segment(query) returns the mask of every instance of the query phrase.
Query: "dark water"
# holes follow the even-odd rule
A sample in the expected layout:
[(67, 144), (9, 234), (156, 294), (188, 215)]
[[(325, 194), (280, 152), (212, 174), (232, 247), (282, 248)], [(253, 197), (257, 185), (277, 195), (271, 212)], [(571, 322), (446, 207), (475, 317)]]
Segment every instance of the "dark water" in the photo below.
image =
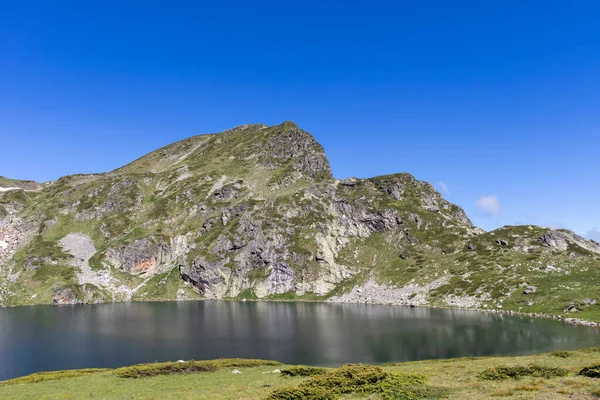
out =
[(239, 302), (128, 303), (70, 307), (35, 306), (0, 310), (0, 380), (39, 371), (91, 367), (114, 367), (144, 362), (184, 359), (209, 359), (223, 357), (235, 357), (273, 359), (289, 363), (320, 365), (336, 365), (348, 362), (378, 363), (392, 361), (500, 354), (522, 354), (596, 346), (600, 346), (600, 329), (567, 325), (558, 322), (480, 312), (366, 305), (347, 305), (311, 303)]

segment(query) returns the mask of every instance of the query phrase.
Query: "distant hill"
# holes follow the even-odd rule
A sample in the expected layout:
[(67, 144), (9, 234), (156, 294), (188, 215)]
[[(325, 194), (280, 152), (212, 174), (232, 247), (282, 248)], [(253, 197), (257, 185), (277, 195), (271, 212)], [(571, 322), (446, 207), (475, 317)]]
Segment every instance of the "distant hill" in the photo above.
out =
[(21, 180), (11, 179), (1, 176), (0, 177), (0, 189), (8, 189), (8, 190), (12, 189), (35, 190), (39, 190), (41, 186), (40, 184), (34, 181), (26, 180)]

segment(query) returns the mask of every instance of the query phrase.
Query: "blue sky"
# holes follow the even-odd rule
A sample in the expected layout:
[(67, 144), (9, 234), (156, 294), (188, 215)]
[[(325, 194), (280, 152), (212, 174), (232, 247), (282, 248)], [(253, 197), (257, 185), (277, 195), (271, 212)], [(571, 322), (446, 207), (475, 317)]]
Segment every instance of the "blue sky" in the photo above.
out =
[(290, 119), (315, 135), (326, 149), (336, 177), (363, 177), (407, 171), (436, 185), (449, 200), (463, 206), (477, 225), (489, 230), (505, 224), (529, 223), (568, 228), (600, 239), (600, 179), (600, 3), (593, 1), (434, 1), (304, 2), (90, 1), (35, 1), (21, 0), (0, 5), (0, 175), (44, 181), (73, 173), (109, 171), (161, 146), (192, 135), (219, 131), (244, 123), (276, 124)]

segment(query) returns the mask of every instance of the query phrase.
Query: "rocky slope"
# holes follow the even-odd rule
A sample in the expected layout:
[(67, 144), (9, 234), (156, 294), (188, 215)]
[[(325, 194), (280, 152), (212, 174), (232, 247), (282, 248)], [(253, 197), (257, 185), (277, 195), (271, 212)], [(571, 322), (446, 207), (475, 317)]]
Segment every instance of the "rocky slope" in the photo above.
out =
[(276, 126), (246, 125), (216, 134), (196, 136), (159, 149), (115, 171), (103, 174), (68, 176), (41, 186), (14, 188), (0, 192), (0, 306), (46, 303), (65, 304), (154, 299), (314, 299), (334, 301), (506, 309), (528, 312), (562, 313), (565, 309), (595, 319), (600, 261), (600, 245), (567, 231), (530, 226), (513, 226), (486, 233), (474, 226), (461, 208), (446, 201), (431, 185), (404, 173), (365, 179), (335, 180), (322, 147), (306, 132), (290, 121)]

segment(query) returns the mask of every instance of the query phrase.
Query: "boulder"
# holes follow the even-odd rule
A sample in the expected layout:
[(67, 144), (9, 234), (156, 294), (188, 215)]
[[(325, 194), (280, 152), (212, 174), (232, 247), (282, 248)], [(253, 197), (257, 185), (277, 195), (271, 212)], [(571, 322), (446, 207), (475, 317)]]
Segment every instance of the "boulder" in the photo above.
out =
[(573, 303), (565, 308), (563, 312), (568, 313), (576, 313), (576, 312), (580, 311)]
[(523, 294), (529, 294), (536, 293), (537, 289), (537, 287), (533, 286), (528, 286), (524, 289)]

